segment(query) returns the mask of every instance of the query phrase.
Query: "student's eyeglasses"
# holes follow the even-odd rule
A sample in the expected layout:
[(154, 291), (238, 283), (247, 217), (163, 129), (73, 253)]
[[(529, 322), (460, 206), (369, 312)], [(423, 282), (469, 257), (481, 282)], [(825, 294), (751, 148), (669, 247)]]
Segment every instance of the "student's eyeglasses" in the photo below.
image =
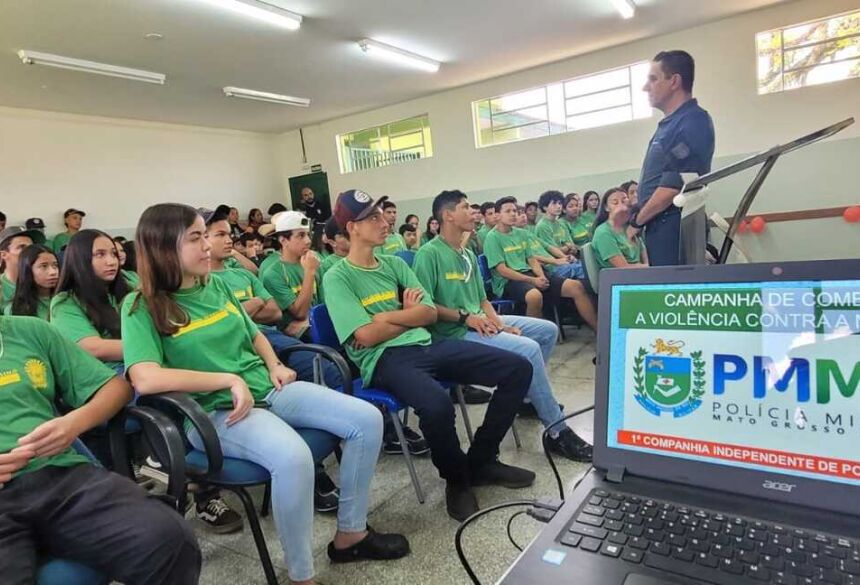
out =
[(473, 270), (473, 266), (469, 256), (464, 249), (460, 254), (460, 255), (464, 262), (464, 283), (468, 283), (471, 277)]

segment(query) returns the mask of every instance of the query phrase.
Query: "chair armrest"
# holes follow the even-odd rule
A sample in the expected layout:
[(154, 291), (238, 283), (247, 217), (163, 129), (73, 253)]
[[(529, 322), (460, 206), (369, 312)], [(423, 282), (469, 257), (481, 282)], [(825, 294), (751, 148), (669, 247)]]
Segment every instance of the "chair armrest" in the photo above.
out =
[(192, 399), (184, 393), (173, 392), (159, 394), (141, 395), (137, 402), (139, 406), (150, 407), (166, 414), (183, 425), (187, 420), (200, 436), (207, 458), (207, 469), (200, 472), (208, 474), (216, 473), (220, 471), (223, 465), (223, 454), (220, 441), (214, 426), (205, 411)]
[(301, 344), (286, 348), (278, 352), (278, 356), (283, 362), (287, 362), (290, 354), (298, 352), (308, 352), (317, 354), (333, 363), (339, 372), (344, 390), (351, 389), (352, 375), (349, 367), (345, 359), (335, 350), (326, 346), (315, 344)]

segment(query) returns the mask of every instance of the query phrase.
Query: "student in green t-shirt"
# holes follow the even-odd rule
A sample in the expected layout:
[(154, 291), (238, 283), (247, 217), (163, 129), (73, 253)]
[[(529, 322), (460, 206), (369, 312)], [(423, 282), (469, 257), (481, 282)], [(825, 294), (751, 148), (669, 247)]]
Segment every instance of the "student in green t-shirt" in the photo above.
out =
[(320, 268), (321, 277), (324, 278), (325, 273), (332, 268), (344, 258), (348, 255), (350, 247), (349, 239), (340, 231), (334, 218), (329, 218), (324, 227), (324, 232), (331, 252), (322, 262)]
[(120, 334), (120, 322), (119, 307), (131, 288), (119, 272), (119, 259), (114, 241), (105, 233), (97, 230), (87, 229), (76, 233), (66, 246), (64, 259), (56, 294), (51, 303), (51, 322), (60, 332), (87, 352), (117, 371), (123, 371), (123, 347)]
[(534, 201), (529, 201), (524, 204), (527, 222), (524, 228), (533, 233), (535, 230), (537, 225), (538, 207), (538, 203)]
[(436, 218), (431, 216), (427, 221), (426, 225), (426, 229), (421, 238), (421, 246), (425, 245), (436, 237), (439, 233), (440, 226), (439, 222)]
[(381, 244), (375, 248), (375, 253), (382, 254), (393, 255), (399, 251), (407, 251), (408, 247), (402, 235), (399, 234), (396, 227), (397, 215), (397, 209), (396, 204), (389, 200), (387, 200), (383, 209), (384, 219), (389, 228), (387, 236)]
[(538, 259), (546, 274), (552, 273), (560, 267), (569, 264), (567, 257), (558, 258), (551, 254), (533, 232), (527, 229), (527, 217), (524, 206), (517, 205), (517, 219), (514, 230), (526, 243), (532, 255)]
[[(381, 444), (382, 418), (376, 407), (348, 395), (312, 383), (296, 381), (296, 373), (283, 365), (262, 333), (220, 278), (210, 278), (210, 247), (203, 218), (191, 207), (177, 204), (158, 204), (144, 210), (137, 227), (136, 241), (142, 290), (126, 297), (122, 310), (122, 328), (128, 374), (139, 393), (186, 392), (207, 412), (221, 441), (224, 455), (253, 461), (270, 472), (273, 512), (290, 579), (295, 583), (311, 583), (314, 576), (313, 543), (313, 491), (314, 467), (311, 452), (294, 427), (314, 428), (332, 433), (344, 440), (340, 471), (342, 485), (336, 535), (327, 550), (332, 562), (399, 558), (409, 553), (409, 544), (402, 535), (377, 533), (367, 527), (368, 494)], [(198, 448), (203, 448), (198, 434), (191, 430), (188, 438)]]
[(580, 219), (582, 227), (588, 230), (589, 234), (593, 234), (594, 224), (600, 203), (600, 196), (596, 191), (590, 190), (585, 192), (582, 199), (582, 209)]
[(582, 222), (582, 214), (581, 201), (579, 195), (575, 193), (570, 193), (565, 196), (564, 205), (564, 214), (559, 220), (567, 226), (574, 245), (579, 248), (590, 240), (590, 234), (588, 229)]
[(534, 234), (555, 257), (566, 258), (570, 258), (576, 251), (567, 225), (560, 220), (564, 202), (564, 197), (560, 191), (551, 190), (541, 194), (538, 203), (544, 217), (538, 222)]
[(119, 238), (114, 238), (114, 242), (116, 247), (117, 256), (120, 269), (120, 275), (124, 278), (130, 289), (139, 289), (139, 278), (136, 272), (133, 270), (126, 268), (128, 261), (128, 254), (125, 247), (125, 242), (120, 240)]
[[(386, 238), (387, 227), (381, 208), (386, 198), (376, 202), (363, 191), (351, 190), (339, 194), (333, 214), (340, 228), (350, 239), (350, 254), (326, 274), (324, 282), (325, 300), (338, 337), (350, 357), (359, 367), (365, 384), (391, 393), (418, 413), (420, 427), (429, 444), (432, 461), (446, 483), (446, 506), (450, 516), (461, 521), (479, 509), (471, 486), (494, 484), (510, 487), (527, 487), (533, 483), (534, 474), (530, 471), (505, 465), (498, 461), (499, 443), (508, 430), (525, 395), (532, 375), (532, 368), (528, 361), (518, 355), (480, 344), (452, 339), (433, 342), (426, 327), (434, 325), (437, 315), (432, 299), (402, 259), (385, 255), (374, 256), (373, 249)], [(448, 392), (434, 376), (457, 383), (497, 387), (481, 427), (477, 432), (468, 455), (462, 452), (454, 423), (454, 409)]]
[(73, 236), (81, 230), (83, 219), (86, 215), (86, 213), (77, 209), (69, 208), (63, 213), (63, 222), (67, 230), (58, 234), (53, 237), (53, 250), (57, 253), (62, 252)]
[(595, 222), (594, 235), (591, 242), (598, 265), (601, 269), (606, 268), (645, 268), (649, 266), (647, 253), (643, 241), (638, 235), (631, 241), (628, 236), (627, 227), (630, 216), (630, 210), (627, 193), (619, 188), (609, 189), (604, 195), (600, 205), (599, 213)]
[(477, 231), (477, 238), (482, 250), (483, 250), (486, 238), (489, 233), (497, 224), (497, 214), (494, 202), (485, 202), (480, 205), (480, 212), (483, 219), (483, 223)]
[(582, 319), (595, 330), (597, 322), (596, 309), (582, 282), (574, 276), (571, 264), (555, 267), (551, 273), (545, 273), (530, 244), (525, 231), (515, 229), (517, 218), (517, 200), (513, 197), (504, 197), (496, 202), (499, 221), (494, 231), (488, 236), (485, 247), (485, 255), (489, 266), (493, 273), (493, 289), (494, 295), (525, 304), (527, 316), (552, 318), (551, 310), (562, 298), (570, 298), (574, 303)]
[(50, 321), (50, 303), (59, 279), (59, 265), (56, 255), (46, 246), (39, 244), (34, 244), (21, 251), (18, 266), (18, 274), (15, 292), (12, 302), (7, 306), (4, 312), (8, 315), (29, 316), (37, 317), (46, 321)]
[(311, 249), (310, 220), (302, 213), (295, 210), (278, 213), (272, 234), (280, 246), (279, 262), (273, 264), (267, 268), (261, 279), (265, 287), (272, 295), (283, 314), (281, 324), (282, 330), (288, 335), (301, 340), (309, 328), (309, 315), (311, 307), (320, 302), (321, 277), (319, 272), (320, 260), (317, 254)]
[(555, 346), (558, 333), (557, 325), (548, 320), (511, 315), (499, 316), (486, 296), (475, 255), (461, 246), (462, 236), (473, 229), (473, 222), (466, 195), (460, 191), (443, 191), (433, 201), (433, 214), (441, 220), (441, 234), (417, 253), (413, 268), (418, 279), (434, 300), (438, 316), (437, 322), (429, 328), (434, 337), (460, 339), (485, 344), (513, 352), (527, 359), (533, 367), (533, 375), (527, 396), (545, 428), (550, 429), (550, 449), (555, 453), (576, 461), (591, 461), (591, 447), (565, 425), (554, 425), (563, 415), (562, 409), (554, 397), (547, 373), (546, 364)]
[(34, 243), (44, 243), (44, 235), (34, 230), (26, 230), (20, 226), (8, 226), (0, 232), (0, 313), (11, 303), (15, 293), (18, 270), (19, 258), (22, 251)]
[[(201, 554), (191, 527), (174, 511), (125, 478), (105, 470), (71, 447), (78, 436), (110, 419), (133, 397), (127, 382), (59, 334), (55, 328), (34, 317), (0, 317), (0, 504), (0, 570), (6, 583), (37, 583), (37, 557), (59, 558), (81, 564), (103, 575), (96, 582), (115, 581), (126, 583), (197, 583), (201, 565)], [(74, 410), (58, 417), (56, 404), (59, 399)]]

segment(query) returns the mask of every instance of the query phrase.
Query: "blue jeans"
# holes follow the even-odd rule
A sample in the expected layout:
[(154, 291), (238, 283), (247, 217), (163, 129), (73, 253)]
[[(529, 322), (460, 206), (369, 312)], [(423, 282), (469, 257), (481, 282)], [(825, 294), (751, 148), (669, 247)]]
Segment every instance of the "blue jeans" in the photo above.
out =
[[(291, 369), (296, 370), (298, 381), (314, 382), (314, 368), (313, 364), (316, 354), (309, 352), (297, 352), (290, 355), (287, 364)], [(260, 329), (263, 334), (271, 344), (276, 354), (287, 348), (303, 344), (299, 340), (286, 335), (272, 326)], [(322, 383), (331, 388), (335, 388), (343, 384), (338, 369), (329, 361), (324, 359), (322, 363), (323, 371), (323, 378)]]
[(556, 266), (552, 266), (551, 275), (564, 279), (569, 279), (578, 280), (586, 278), (584, 272), (582, 265), (578, 260), (570, 263)]
[(546, 369), (546, 364), (555, 346), (558, 334), (558, 327), (551, 321), (535, 318), (511, 315), (499, 315), (505, 325), (518, 328), (523, 332), (521, 336), (503, 332), (491, 337), (483, 337), (471, 329), (465, 336), (465, 340), (489, 345), (515, 353), (524, 357), (532, 364), (533, 374), (527, 395), (545, 428), (558, 420), (562, 415), (562, 410), (553, 395)]
[[(267, 395), (268, 409), (254, 408), (246, 418), (228, 427), (225, 421), (230, 411), (220, 410), (209, 414), (219, 436), (225, 456), (250, 460), (266, 468), (272, 476), (271, 488), (273, 513), (290, 578), (295, 581), (308, 580), (314, 576), (312, 541), (313, 537), (313, 512), (314, 463), (309, 448), (293, 427), (322, 429), (344, 439), (343, 455), (340, 464), (340, 502), (338, 512), (338, 530), (345, 532), (360, 532), (365, 530), (370, 486), (382, 442), (382, 415), (373, 405), (329, 389), (307, 382), (295, 382)], [(191, 431), (188, 438), (198, 450), (202, 445), (196, 431)]]

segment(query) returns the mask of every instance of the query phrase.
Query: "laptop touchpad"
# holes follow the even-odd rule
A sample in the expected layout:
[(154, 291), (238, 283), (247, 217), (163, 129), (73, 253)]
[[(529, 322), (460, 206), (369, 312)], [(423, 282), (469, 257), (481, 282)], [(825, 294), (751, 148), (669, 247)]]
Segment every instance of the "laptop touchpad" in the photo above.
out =
[(622, 585), (679, 585), (678, 581), (640, 574), (628, 574), (628, 575)]

